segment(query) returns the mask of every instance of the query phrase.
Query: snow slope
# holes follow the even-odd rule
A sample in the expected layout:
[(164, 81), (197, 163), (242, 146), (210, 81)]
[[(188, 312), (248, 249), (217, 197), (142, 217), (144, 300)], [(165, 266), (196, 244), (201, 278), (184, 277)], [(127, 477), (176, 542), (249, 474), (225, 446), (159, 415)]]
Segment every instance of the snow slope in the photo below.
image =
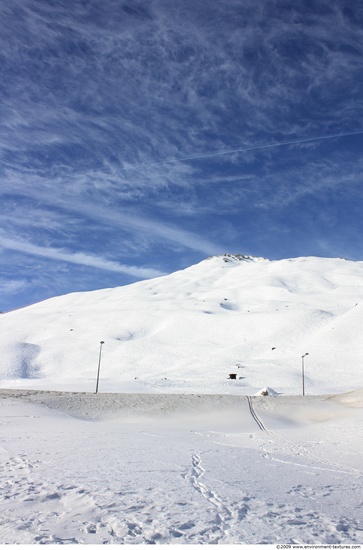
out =
[(57, 543), (208, 544), (363, 544), (362, 500), (363, 391), (331, 397), (307, 396), (246, 397), (237, 395), (85, 394), (1, 389), (0, 394), (1, 431), (0, 450), (0, 542), (11, 544)]
[[(207, 393), (253, 395), (266, 386), (279, 393), (295, 395), (301, 393), (302, 354), (309, 353), (305, 358), (305, 387), (308, 394), (335, 393), (354, 390), (363, 386), (362, 368), (363, 348), (361, 329), (363, 322), (363, 262), (311, 257), (272, 261), (251, 257), (227, 255), (208, 259), (187, 269), (159, 278), (117, 288), (61, 296), (0, 316), (1, 387), (80, 391), (94, 391), (101, 341), (105, 342), (102, 348), (100, 392)], [(236, 374), (236, 380), (229, 380), (229, 374)]]

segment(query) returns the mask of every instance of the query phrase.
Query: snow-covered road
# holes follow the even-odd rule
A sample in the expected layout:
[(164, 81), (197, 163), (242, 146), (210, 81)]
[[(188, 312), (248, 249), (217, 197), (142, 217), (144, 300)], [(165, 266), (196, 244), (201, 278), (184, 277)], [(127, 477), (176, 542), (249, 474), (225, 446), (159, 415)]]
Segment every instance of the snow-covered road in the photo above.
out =
[(363, 499), (362, 495), (363, 413), (361, 392), (344, 404), (340, 398), (309, 397), (303, 398), (273, 397), (249, 398), (236, 396), (85, 394), (0, 390), (0, 460), (1, 466), (0, 543), (269, 543), (350, 544), (363, 542)]

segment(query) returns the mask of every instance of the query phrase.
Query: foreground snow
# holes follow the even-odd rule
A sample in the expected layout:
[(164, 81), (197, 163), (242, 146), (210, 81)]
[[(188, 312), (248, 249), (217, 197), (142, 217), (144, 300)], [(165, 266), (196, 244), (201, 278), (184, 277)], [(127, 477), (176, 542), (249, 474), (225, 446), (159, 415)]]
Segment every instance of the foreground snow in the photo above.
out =
[(254, 397), (211, 395), (70, 394), (59, 392), (41, 392), (0, 390), (1, 434), (0, 450), (1, 468), (0, 541), (6, 543), (297, 543), (351, 544), (363, 542), (362, 502), (363, 406), (363, 391), (332, 397)]

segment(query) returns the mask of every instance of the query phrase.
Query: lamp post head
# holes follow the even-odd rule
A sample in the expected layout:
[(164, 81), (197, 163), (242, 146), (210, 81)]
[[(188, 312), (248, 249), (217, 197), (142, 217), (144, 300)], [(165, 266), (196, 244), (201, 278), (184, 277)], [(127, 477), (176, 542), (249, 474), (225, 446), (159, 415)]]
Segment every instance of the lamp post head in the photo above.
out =
[(302, 355), (302, 359), (303, 358), (308, 355), (310, 354), (308, 353), (304, 353), (306, 354)]
[(101, 345), (105, 343), (106, 342), (102, 341), (100, 343)]

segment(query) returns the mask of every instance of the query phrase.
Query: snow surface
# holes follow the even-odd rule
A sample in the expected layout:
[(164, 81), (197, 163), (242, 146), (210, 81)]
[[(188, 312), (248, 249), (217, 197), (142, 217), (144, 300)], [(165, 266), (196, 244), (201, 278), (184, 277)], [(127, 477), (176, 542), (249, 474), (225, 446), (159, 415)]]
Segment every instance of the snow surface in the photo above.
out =
[[(0, 316), (0, 387), (78, 391), (95, 391), (100, 345), (103, 340), (99, 389), (103, 392), (166, 393), (207, 393), (253, 395), (266, 387), (283, 394), (300, 394), (302, 390), (302, 355), (309, 353), (305, 358), (305, 389), (308, 394), (338, 393), (354, 390), (363, 386), (362, 373), (363, 345), (361, 334), (363, 322), (363, 262), (310, 257), (273, 261), (245, 256), (225, 255), (208, 259), (187, 269), (159, 278), (117, 288), (61, 296)], [(230, 373), (236, 375), (235, 381), (229, 378)]]
[(337, 544), (363, 543), (362, 459), (363, 447), (363, 390), (329, 397), (309, 396), (248, 397), (235, 395), (91, 394), (1, 389), (0, 394), (1, 429), (0, 454), (0, 542), (11, 544), (58, 543), (134, 543)]
[[(0, 482), (0, 542), (12, 544), (41, 543), (221, 543), (256, 544), (264, 543), (343, 544), (363, 543), (362, 457), (363, 453), (362, 327), (363, 315), (363, 263), (338, 259), (304, 258), (277, 261), (228, 255), (212, 258), (172, 275), (123, 287), (61, 296), (0, 316)], [(302, 355), (304, 359), (306, 396), (302, 396)], [(95, 394), (96, 373), (100, 364), (100, 393)]]

